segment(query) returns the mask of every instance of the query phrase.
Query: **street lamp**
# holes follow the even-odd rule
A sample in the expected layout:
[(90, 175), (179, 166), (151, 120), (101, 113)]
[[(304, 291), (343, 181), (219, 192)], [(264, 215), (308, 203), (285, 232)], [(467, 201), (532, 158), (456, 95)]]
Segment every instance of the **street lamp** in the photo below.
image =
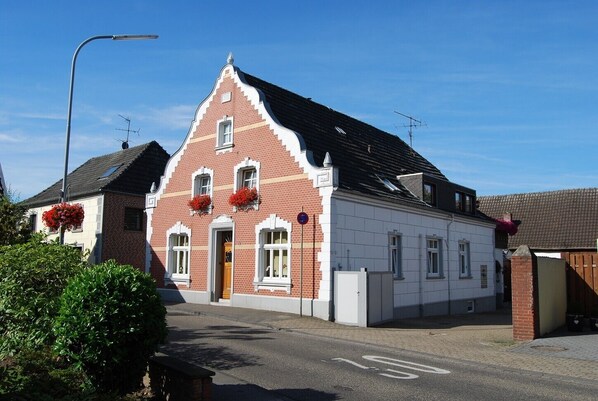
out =
[[(73, 56), (71, 68), (67, 116), (66, 137), (63, 182), (60, 196), (61, 202), (66, 202), (67, 181), (68, 165), (70, 141), (71, 119), (73, 92), (76, 61), (78, 54), (84, 45), (94, 40), (102, 39), (121, 40), (144, 40), (157, 39), (159, 35), (100, 35), (91, 37), (82, 42), (76, 49)], [(63, 230), (60, 230), (60, 243), (64, 244), (64, 235)]]

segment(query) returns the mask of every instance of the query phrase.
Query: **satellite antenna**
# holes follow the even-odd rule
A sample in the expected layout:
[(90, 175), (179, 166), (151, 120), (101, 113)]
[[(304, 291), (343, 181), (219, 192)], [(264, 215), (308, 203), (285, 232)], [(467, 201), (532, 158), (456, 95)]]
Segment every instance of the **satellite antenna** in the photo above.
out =
[(129, 148), (129, 136), (131, 132), (139, 134), (140, 130), (141, 129), (135, 130), (131, 130), (130, 126), (131, 122), (130, 118), (124, 116), (120, 114), (117, 115), (127, 122), (127, 128), (125, 129), (121, 129), (117, 128), (116, 130), (125, 131), (127, 132), (126, 140), (120, 140), (122, 143), (122, 149), (125, 150)]
[(409, 119), (409, 125), (404, 126), (409, 128), (409, 134), (410, 146), (413, 150), (412, 140), (413, 142), (413, 128), (416, 128), (426, 124), (423, 122), (411, 116), (399, 112), (397, 111), (393, 111), (397, 114)]

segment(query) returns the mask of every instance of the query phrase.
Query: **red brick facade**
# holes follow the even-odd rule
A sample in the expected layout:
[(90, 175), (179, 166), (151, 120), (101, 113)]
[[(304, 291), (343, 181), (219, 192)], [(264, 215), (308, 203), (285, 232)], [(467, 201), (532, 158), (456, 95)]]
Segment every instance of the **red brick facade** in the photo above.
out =
[(513, 339), (519, 341), (528, 341), (540, 337), (538, 298), (538, 282), (537, 259), (535, 255), (527, 246), (522, 246), (512, 255), (511, 262), (512, 275), (511, 277), (513, 290), (512, 296)]
[[(217, 269), (214, 257), (210, 258), (211, 223), (220, 216), (226, 216), (234, 223), (232, 290), (233, 294), (299, 297), (301, 227), (297, 222), (297, 215), (302, 209), (309, 215), (310, 221), (304, 228), (303, 275), (303, 298), (317, 298), (321, 276), (318, 253), (324, 237), (318, 219), (323, 210), (321, 197), (313, 182), (271, 127), (272, 120), (261, 114), (231, 76), (229, 68), (209, 98), (207, 107), (199, 109), (197, 120), (179, 152), (172, 157), (167, 166), (165, 175), (156, 196), (156, 204), (151, 216), (150, 243), (151, 258), (150, 271), (160, 286), (164, 286), (168, 250), (167, 231), (179, 222), (191, 230), (190, 274), (189, 288), (186, 284), (177, 284), (180, 290), (208, 291), (210, 271)], [(256, 267), (256, 226), (273, 215), (292, 224), (290, 273), (292, 286), (289, 293), (285, 290), (256, 290), (254, 283)], [(258, 210), (235, 211), (227, 200), (234, 191), (235, 167), (246, 160), (259, 163), (258, 182), (260, 202)], [(193, 174), (203, 167), (212, 170), (212, 210), (210, 214), (191, 215), (187, 204), (192, 196)], [(218, 122), (225, 116), (233, 120), (233, 147), (224, 151), (216, 149)]]

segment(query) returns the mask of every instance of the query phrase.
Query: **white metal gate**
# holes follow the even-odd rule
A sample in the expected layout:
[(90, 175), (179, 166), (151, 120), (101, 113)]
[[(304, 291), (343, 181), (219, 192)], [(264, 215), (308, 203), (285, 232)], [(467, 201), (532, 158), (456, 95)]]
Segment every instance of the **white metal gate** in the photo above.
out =
[(335, 321), (342, 324), (362, 326), (363, 327), (367, 325), (367, 304), (366, 299), (367, 293), (366, 289), (367, 277), (365, 271), (356, 271), (342, 272), (336, 271), (334, 277), (334, 295)]

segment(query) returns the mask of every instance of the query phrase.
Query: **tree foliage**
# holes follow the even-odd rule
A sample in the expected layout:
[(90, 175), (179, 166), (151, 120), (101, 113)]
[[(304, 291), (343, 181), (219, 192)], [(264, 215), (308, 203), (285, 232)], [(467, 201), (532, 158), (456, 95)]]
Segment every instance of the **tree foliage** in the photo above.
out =
[(72, 247), (60, 245), (56, 242), (46, 243), (39, 233), (26, 243), (0, 247), (0, 357), (4, 355), (13, 355), (24, 349), (35, 350), (53, 344), (52, 324), (60, 306), (60, 297), (69, 279), (81, 271), (86, 264), (82, 260), (81, 253)]
[(19, 203), (13, 202), (10, 195), (0, 195), (0, 245), (8, 245), (27, 242), (31, 234), (30, 228), (26, 218), (27, 207)]
[(56, 336), (55, 351), (84, 371), (88, 378), (98, 391), (125, 393), (139, 385), (144, 374), (149, 358), (166, 338), (166, 310), (162, 304), (153, 279), (148, 275), (128, 265), (119, 265), (114, 261), (109, 261), (86, 270), (69, 282), (62, 296), (60, 311), (55, 323), (54, 330)]

